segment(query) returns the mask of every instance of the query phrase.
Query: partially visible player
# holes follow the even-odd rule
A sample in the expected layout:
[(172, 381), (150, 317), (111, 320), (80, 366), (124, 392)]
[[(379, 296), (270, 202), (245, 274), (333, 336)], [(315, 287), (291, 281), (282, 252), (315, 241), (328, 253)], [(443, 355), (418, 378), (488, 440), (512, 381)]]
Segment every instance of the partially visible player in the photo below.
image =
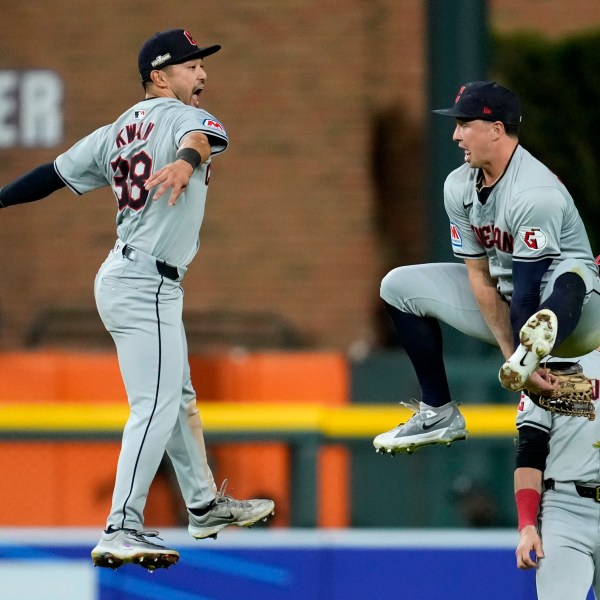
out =
[(202, 429), (190, 376), (186, 337), (182, 320), (183, 294), (181, 282), (199, 247), (199, 231), (203, 218), (212, 159), (228, 147), (228, 137), (222, 124), (199, 106), (207, 78), (203, 59), (221, 49), (218, 45), (199, 47), (190, 33), (180, 28), (154, 34), (141, 48), (137, 62), (146, 97), (125, 111), (114, 123), (97, 129), (50, 163), (41, 166), (0, 189), (0, 207), (38, 200), (67, 185), (77, 195), (102, 187), (111, 187), (117, 204), (117, 241), (96, 276), (94, 291), (98, 310), (105, 326), (114, 339), (131, 412), (124, 430), (110, 514), (98, 545), (91, 551), (95, 566), (116, 568), (129, 561), (151, 569), (167, 567), (177, 562), (179, 553), (156, 542), (156, 532), (144, 530), (144, 510), (149, 489), (166, 450), (171, 460), (189, 513), (189, 533), (196, 538), (214, 537), (227, 525), (248, 526), (272, 513), (275, 505), (271, 500), (236, 500), (226, 494), (225, 483), (218, 492), (207, 459)]
[(452, 108), (433, 111), (456, 118), (453, 139), (464, 152), (464, 164), (447, 177), (444, 188), (445, 207), (450, 221), (451, 242), (455, 256), (464, 260), (464, 264), (444, 263), (404, 266), (390, 271), (381, 282), (381, 293), (399, 339), (415, 369), (422, 396), (418, 411), (408, 422), (376, 437), (373, 444), (378, 451), (405, 452), (433, 443), (449, 443), (467, 436), (464, 418), (450, 396), (443, 356), (440, 320), (467, 335), (498, 346), (506, 360), (498, 373), (503, 386), (516, 391), (523, 389), (550, 395), (556, 387), (556, 379), (538, 366), (541, 359), (551, 353), (562, 358), (587, 354), (600, 344), (600, 280), (584, 225), (568, 190), (553, 173), (519, 144), (520, 102), (514, 93), (494, 82), (478, 81), (461, 86)]
[[(536, 581), (539, 600), (585, 600), (592, 585), (596, 598), (600, 600), (600, 544), (598, 538), (600, 510), (600, 418), (590, 422), (587, 418), (556, 415), (540, 408), (523, 393), (517, 416), (519, 439), (515, 473), (515, 490), (520, 538), (516, 552), (517, 566), (523, 570), (537, 567)], [(583, 368), (584, 374), (595, 380), (595, 406), (597, 404), (600, 375), (600, 351), (596, 350), (578, 360)]]

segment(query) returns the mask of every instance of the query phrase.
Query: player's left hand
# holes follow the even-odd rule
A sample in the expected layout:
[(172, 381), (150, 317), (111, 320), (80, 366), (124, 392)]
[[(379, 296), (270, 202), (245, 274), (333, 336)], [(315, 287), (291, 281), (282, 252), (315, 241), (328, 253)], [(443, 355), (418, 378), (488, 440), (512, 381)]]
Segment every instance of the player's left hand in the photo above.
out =
[(527, 380), (525, 384), (525, 389), (530, 392), (541, 395), (547, 396), (551, 396), (554, 391), (558, 388), (558, 378), (547, 369), (543, 368), (538, 368)]
[(187, 162), (183, 160), (176, 160), (151, 175), (143, 186), (147, 190), (157, 187), (153, 198), (156, 202), (169, 188), (173, 188), (168, 201), (169, 206), (175, 205), (177, 200), (188, 184), (193, 172), (192, 166)]
[(541, 539), (535, 525), (527, 525), (521, 531), (519, 541), (516, 551), (517, 568), (527, 570), (539, 566), (539, 559), (544, 557)]

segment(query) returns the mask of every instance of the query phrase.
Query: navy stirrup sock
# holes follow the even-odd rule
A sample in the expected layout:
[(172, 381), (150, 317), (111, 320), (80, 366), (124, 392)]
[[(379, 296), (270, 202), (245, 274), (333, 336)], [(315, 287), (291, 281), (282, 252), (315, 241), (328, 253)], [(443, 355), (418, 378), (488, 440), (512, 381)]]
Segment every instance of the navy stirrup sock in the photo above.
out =
[(556, 280), (551, 294), (539, 307), (539, 309), (548, 309), (554, 312), (557, 317), (558, 325), (557, 337), (554, 346), (557, 347), (571, 334), (579, 322), (586, 293), (585, 283), (581, 277), (575, 273), (568, 272), (559, 276)]
[(394, 326), (398, 339), (412, 362), (421, 389), (423, 402), (434, 407), (439, 407), (451, 401), (443, 357), (443, 344), (441, 328), (439, 323), (436, 319), (429, 317), (419, 317), (409, 313), (403, 312), (385, 302), (386, 307)]

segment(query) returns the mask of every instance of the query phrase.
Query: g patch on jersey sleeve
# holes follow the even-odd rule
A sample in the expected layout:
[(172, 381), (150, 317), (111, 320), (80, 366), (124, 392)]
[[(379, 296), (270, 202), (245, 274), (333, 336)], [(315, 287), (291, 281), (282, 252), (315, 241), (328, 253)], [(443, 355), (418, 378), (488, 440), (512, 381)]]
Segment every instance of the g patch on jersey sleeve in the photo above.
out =
[(459, 230), (457, 226), (454, 222), (450, 221), (450, 233), (451, 243), (453, 247), (462, 247), (463, 244), (461, 235)]
[(547, 235), (538, 227), (533, 227), (521, 226), (518, 232), (525, 245), (532, 251), (536, 251), (544, 248), (547, 243)]

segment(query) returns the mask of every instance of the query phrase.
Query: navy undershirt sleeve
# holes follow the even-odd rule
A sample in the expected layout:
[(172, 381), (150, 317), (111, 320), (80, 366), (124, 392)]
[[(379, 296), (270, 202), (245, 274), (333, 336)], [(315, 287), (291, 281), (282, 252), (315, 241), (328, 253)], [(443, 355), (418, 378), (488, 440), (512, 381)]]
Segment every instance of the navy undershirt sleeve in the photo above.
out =
[(546, 459), (549, 451), (548, 444), (550, 437), (548, 433), (535, 427), (524, 425), (519, 428), (519, 441), (517, 449), (515, 466), (518, 468), (523, 467), (535, 468), (541, 471), (545, 470)]
[(513, 331), (515, 349), (519, 344), (519, 340), (518, 335), (521, 328), (530, 316), (536, 312), (540, 302), (540, 287), (543, 276), (550, 266), (552, 259), (548, 258), (533, 262), (527, 262), (513, 261), (513, 270), (512, 274), (514, 287), (510, 307), (510, 318)]
[(53, 162), (42, 165), (23, 175), (0, 189), (0, 209), (13, 205), (41, 200), (66, 185), (56, 172)]

